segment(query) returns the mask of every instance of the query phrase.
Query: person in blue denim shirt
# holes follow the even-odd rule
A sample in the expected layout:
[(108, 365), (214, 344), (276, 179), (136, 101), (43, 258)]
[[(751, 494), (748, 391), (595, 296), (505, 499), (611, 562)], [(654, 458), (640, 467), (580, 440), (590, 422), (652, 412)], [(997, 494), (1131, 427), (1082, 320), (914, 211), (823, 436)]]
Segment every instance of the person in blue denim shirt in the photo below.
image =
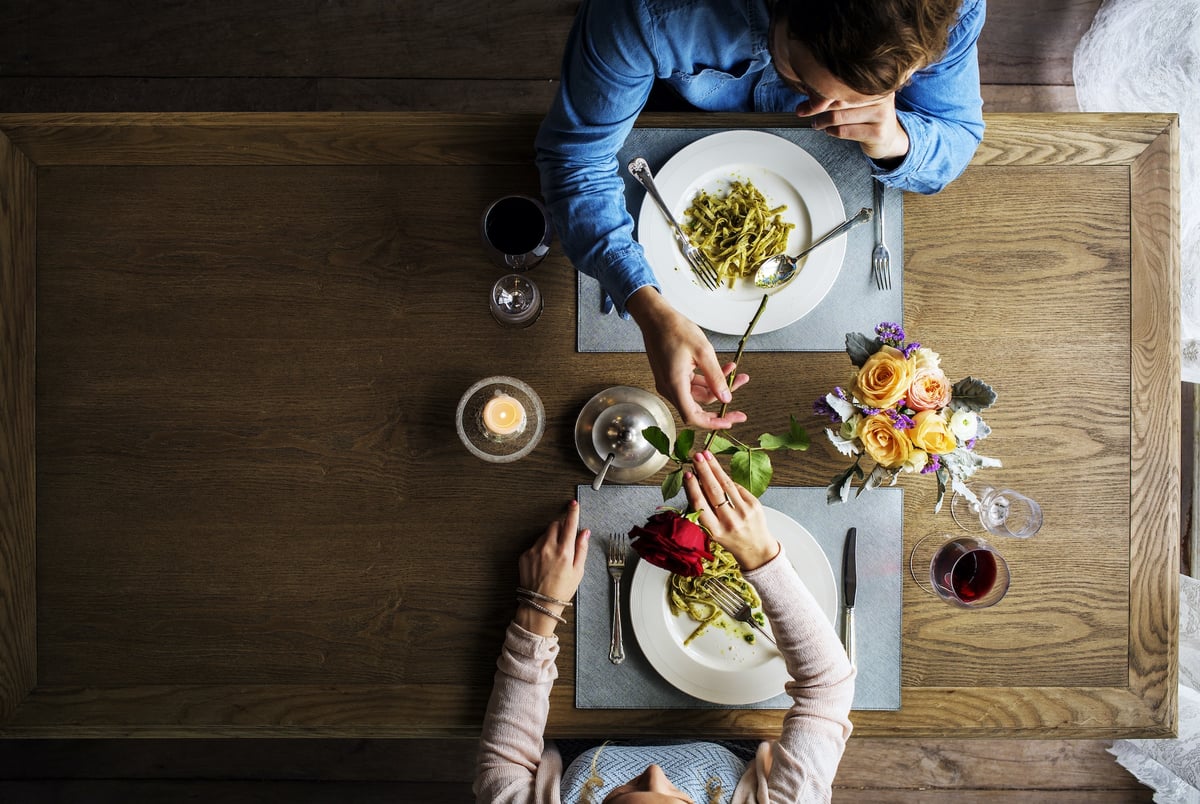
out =
[(599, 281), (622, 315), (632, 317), (640, 327), (657, 390), (673, 403), (687, 424), (710, 429), (727, 428), (747, 418), (736, 409), (721, 417), (702, 406), (717, 401), (726, 402), (749, 377), (739, 373), (730, 387), (724, 381), (733, 364), (721, 366), (704, 332), (664, 300), (640, 245), (634, 241), (616, 155), (658, 82), (701, 111), (792, 112), (826, 134), (859, 143), (877, 178), (888, 186), (919, 193), (936, 193), (962, 172), (983, 136), (976, 43), (984, 22), (985, 0), (584, 0), (566, 44), (560, 90), (535, 139), (542, 190), (566, 254), (577, 269)]

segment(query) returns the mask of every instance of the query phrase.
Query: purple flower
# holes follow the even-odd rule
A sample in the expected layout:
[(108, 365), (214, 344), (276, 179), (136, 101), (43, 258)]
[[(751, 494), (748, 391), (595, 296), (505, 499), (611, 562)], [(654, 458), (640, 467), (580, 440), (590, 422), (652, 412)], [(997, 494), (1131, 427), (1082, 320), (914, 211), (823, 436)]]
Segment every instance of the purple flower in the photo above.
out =
[(824, 417), (828, 417), (831, 422), (836, 423), (841, 423), (841, 418), (824, 397), (815, 401), (813, 405), (814, 414)]
[(876, 334), (883, 343), (897, 348), (905, 340), (905, 332), (900, 324), (891, 322), (881, 322), (875, 329)]
[(833, 394), (838, 398), (844, 400), (848, 399), (846, 394), (843, 388), (838, 386), (833, 389)]
[(937, 472), (941, 468), (940, 456), (936, 455), (930, 455), (926, 466), (921, 469), (921, 474), (928, 474)]
[(866, 407), (861, 407), (860, 410), (864, 416), (871, 416), (876, 415), (880, 413), (882, 409), (878, 408)]
[(911, 357), (914, 352), (922, 346), (919, 342), (913, 341), (903, 348), (903, 352), (905, 359)]
[(973, 450), (977, 440), (976, 438), (970, 438), (965, 444), (966, 449)]
[(915, 425), (911, 417), (905, 415), (894, 409), (889, 408), (886, 412), (892, 423), (893, 429), (900, 430), (912, 429)]

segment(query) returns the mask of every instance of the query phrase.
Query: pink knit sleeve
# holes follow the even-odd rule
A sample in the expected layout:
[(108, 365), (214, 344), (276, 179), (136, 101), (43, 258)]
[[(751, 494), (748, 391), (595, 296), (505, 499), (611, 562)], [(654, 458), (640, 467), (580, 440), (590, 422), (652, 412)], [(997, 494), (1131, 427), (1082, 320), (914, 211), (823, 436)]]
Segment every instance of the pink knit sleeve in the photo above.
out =
[(789, 802), (829, 801), (833, 782), (852, 727), (849, 717), (853, 697), (855, 672), (831, 624), (782, 551), (775, 559), (745, 575), (758, 590), (792, 680), (784, 687), (795, 702), (785, 716), (780, 740), (770, 744), (767, 751), (761, 751), (748, 776), (758, 771), (764, 778), (770, 801)]
[(546, 786), (547, 779), (538, 779), (543, 751), (543, 734), (549, 710), (549, 695), (557, 674), (555, 662), (559, 649), (557, 636), (540, 637), (512, 622), (508, 628), (497, 666), (493, 689), (483, 724), (474, 787), (477, 802), (492, 804), (540, 803), (539, 788)]

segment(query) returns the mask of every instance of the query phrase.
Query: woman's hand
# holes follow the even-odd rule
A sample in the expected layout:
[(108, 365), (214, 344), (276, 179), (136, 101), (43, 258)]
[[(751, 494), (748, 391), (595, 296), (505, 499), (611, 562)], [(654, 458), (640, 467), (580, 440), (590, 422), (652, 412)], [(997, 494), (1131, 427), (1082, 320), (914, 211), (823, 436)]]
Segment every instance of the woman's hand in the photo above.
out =
[[(589, 529), (578, 531), (579, 504), (573, 499), (561, 517), (551, 522), (537, 542), (522, 555), (519, 561), (519, 582), (521, 587), (561, 601), (569, 601), (575, 594), (583, 576), (590, 533)], [(520, 604), (514, 619), (521, 626), (534, 633), (547, 636), (553, 634), (557, 621), (532, 607)], [(538, 598), (537, 604), (561, 616), (563, 605)]]
[(705, 409), (701, 406), (719, 401), (726, 403), (732, 400), (732, 392), (750, 380), (747, 374), (737, 374), (730, 389), (726, 378), (734, 368), (734, 364), (720, 365), (712, 345), (699, 326), (672, 308), (652, 286), (636, 291), (627, 302), (627, 308), (641, 329), (648, 359), (655, 379), (656, 390), (675, 406), (686, 424), (705, 429), (727, 429), (747, 419), (742, 411), (727, 411), (723, 417)]
[(756, 497), (729, 477), (710, 451), (693, 454), (694, 473), (685, 474), (685, 489), (693, 510), (700, 511), (699, 524), (707, 530), (712, 538), (731, 552), (741, 568), (746, 571), (756, 569), (774, 558), (779, 553), (779, 542), (769, 533), (761, 503)]

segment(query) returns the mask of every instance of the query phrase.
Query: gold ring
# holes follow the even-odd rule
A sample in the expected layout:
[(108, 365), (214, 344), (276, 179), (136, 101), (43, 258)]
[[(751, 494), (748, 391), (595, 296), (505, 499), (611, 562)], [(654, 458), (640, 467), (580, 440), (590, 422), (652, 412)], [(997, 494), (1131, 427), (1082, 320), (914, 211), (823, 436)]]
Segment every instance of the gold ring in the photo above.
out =
[(721, 507), (725, 505), (732, 505), (732, 501), (728, 494), (726, 494), (724, 501), (720, 503), (716, 506), (717, 508)]

